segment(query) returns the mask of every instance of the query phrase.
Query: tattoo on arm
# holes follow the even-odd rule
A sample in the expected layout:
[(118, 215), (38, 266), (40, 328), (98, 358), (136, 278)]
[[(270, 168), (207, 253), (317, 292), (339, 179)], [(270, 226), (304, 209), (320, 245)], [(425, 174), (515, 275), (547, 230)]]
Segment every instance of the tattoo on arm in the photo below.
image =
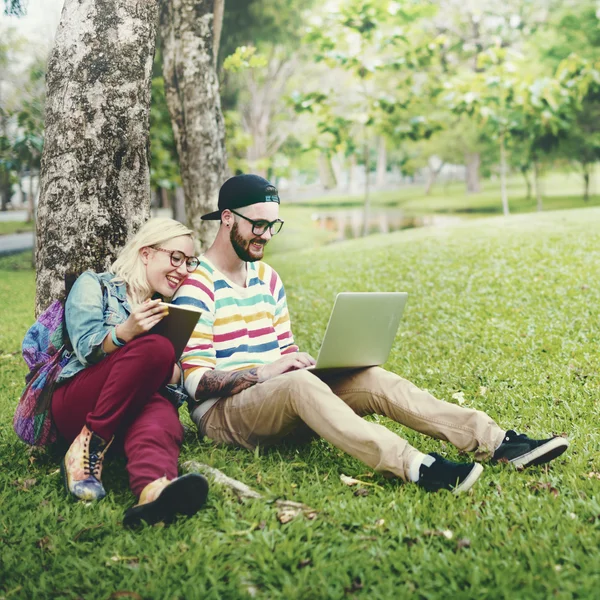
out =
[(258, 383), (258, 368), (251, 368), (245, 370), (232, 372), (215, 370), (206, 372), (201, 379), (196, 390), (196, 400), (202, 400), (218, 397), (227, 397), (238, 393)]

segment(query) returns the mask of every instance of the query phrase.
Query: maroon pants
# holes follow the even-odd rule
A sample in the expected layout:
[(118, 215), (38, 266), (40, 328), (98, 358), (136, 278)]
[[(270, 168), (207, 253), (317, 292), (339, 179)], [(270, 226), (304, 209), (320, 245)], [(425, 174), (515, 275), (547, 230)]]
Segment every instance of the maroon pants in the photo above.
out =
[(116, 444), (125, 450), (131, 490), (138, 496), (147, 483), (164, 476), (170, 479), (177, 477), (177, 467), (180, 447), (183, 439), (183, 430), (176, 408), (165, 398), (157, 392), (171, 377), (175, 360), (173, 346), (166, 338), (156, 335), (148, 335), (131, 341), (96, 364), (86, 368), (54, 392), (52, 402), (52, 414), (59, 433), (70, 443), (76, 438), (84, 425), (104, 439), (109, 441), (114, 434)]

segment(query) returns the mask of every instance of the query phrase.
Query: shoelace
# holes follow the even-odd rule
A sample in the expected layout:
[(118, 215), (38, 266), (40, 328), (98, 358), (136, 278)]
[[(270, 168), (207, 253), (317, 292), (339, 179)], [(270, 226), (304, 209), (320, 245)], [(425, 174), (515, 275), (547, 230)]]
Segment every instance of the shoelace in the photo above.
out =
[(95, 452), (90, 452), (88, 457), (84, 457), (84, 468), (87, 476), (93, 475), (98, 480), (99, 473), (104, 455), (104, 452), (97, 453)]
[(90, 448), (90, 437), (89, 433), (86, 437), (85, 443), (88, 451), (84, 453), (83, 462), (84, 471), (87, 477), (93, 476), (98, 480), (100, 470), (104, 456), (110, 444), (107, 444), (101, 452), (91, 451)]

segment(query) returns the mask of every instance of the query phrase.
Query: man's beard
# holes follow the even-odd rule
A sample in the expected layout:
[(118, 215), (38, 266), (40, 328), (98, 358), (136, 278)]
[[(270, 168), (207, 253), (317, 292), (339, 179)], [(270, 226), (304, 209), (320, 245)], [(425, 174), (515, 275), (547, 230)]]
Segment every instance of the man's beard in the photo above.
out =
[[(230, 240), (233, 248), (240, 260), (247, 262), (253, 262), (261, 260), (262, 256), (256, 257), (250, 254), (249, 249), (249, 244), (254, 240), (258, 240), (259, 238), (253, 238), (253, 240), (246, 241), (238, 232), (238, 226), (235, 221), (230, 233)], [(260, 243), (264, 246), (265, 242), (261, 241)]]

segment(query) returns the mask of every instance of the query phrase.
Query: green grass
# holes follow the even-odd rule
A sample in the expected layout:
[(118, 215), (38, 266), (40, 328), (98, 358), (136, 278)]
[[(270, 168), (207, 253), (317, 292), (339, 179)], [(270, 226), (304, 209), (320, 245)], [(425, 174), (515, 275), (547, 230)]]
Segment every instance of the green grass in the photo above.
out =
[[(0, 274), (0, 298), (5, 309), (0, 315), (0, 567), (0, 598), (139, 598), (370, 598), (597, 598), (600, 581), (600, 480), (587, 475), (600, 472), (600, 435), (598, 431), (600, 312), (600, 208), (474, 220), (450, 227), (412, 230), (331, 245), (302, 253), (273, 254), (270, 260), (285, 280), (297, 340), (305, 350), (316, 354), (336, 292), (344, 290), (407, 290), (411, 296), (388, 367), (450, 402), (454, 393), (463, 391), (466, 405), (486, 411), (501, 424), (534, 435), (566, 432), (572, 442), (568, 452), (548, 467), (519, 472), (501, 465), (487, 466), (479, 482), (468, 495), (427, 494), (415, 486), (389, 481), (322, 441), (255, 452), (217, 447), (188, 430), (181, 458), (204, 461), (264, 493), (267, 499), (285, 498), (306, 503), (318, 511), (316, 520), (300, 517), (282, 526), (271, 503), (258, 501), (238, 502), (220, 487), (212, 485), (208, 505), (197, 516), (168, 527), (129, 532), (121, 527), (122, 512), (134, 501), (127, 487), (122, 458), (109, 461), (103, 477), (110, 495), (98, 504), (73, 503), (66, 498), (56, 469), (62, 450), (32, 451), (16, 439), (10, 423), (25, 371), (18, 347), (33, 314), (34, 273), (3, 270)], [(461, 458), (455, 449), (380, 418), (423, 451), (440, 451), (452, 460)], [(379, 484), (362, 497), (340, 482), (341, 473)], [(451, 540), (438, 534), (446, 529), (453, 533)]]
[(0, 235), (19, 233), (33, 231), (33, 222), (9, 221), (0, 221)]

